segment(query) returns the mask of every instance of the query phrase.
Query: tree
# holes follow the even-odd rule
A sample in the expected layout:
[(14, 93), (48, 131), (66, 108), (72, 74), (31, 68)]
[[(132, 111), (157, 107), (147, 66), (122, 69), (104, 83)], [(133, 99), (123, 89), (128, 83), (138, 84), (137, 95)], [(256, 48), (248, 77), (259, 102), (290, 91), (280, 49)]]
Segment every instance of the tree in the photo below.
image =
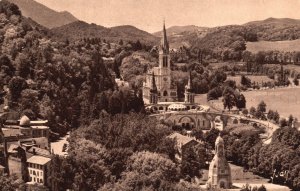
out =
[(296, 76), (293, 81), (293, 82), (297, 87), (299, 85), (299, 81), (297, 76)]
[(253, 116), (255, 116), (256, 112), (256, 109), (253, 107), (251, 107), (250, 110), (250, 114)]
[[(177, 176), (179, 173), (174, 162), (167, 158), (159, 154), (146, 151), (142, 151), (134, 154), (129, 158), (127, 165), (127, 170), (123, 174), (122, 178), (116, 183), (112, 186), (117, 190), (153, 190), (151, 189), (158, 190), (162, 190), (169, 189), (165, 186), (169, 187), (175, 182), (179, 181), (179, 177)], [(110, 190), (107, 188), (113, 185), (107, 184), (99, 190)]]
[(280, 119), (280, 120), (279, 124), (280, 122), (280, 127), (286, 127), (288, 124), (287, 120), (284, 118)]
[(278, 112), (276, 110), (273, 115), (273, 119), (277, 124), (279, 122), (280, 116)]
[(268, 115), (267, 113), (267, 117), (269, 120), (273, 120), (274, 118), (274, 111), (273, 110), (269, 110)]
[(290, 115), (288, 119), (288, 123), (287, 121), (289, 127), (293, 127), (292, 126), (294, 119), (293, 115)]
[(25, 190), (23, 184), (23, 182), (17, 179), (19, 178), (15, 175), (8, 176), (6, 175), (1, 175), (0, 178), (0, 186), (1, 190), (9, 191), (13, 191), (18, 190), (23, 187), (24, 188), (20, 190), (26, 191)]
[(235, 97), (233, 93), (226, 93), (223, 97), (223, 99), (224, 111), (227, 107), (229, 111), (236, 105), (236, 102)]
[(8, 87), (10, 91), (11, 100), (12, 102), (16, 102), (20, 97), (21, 96), (21, 92), (28, 87), (26, 82), (24, 78), (18, 77), (13, 77), (10, 81)]
[(257, 111), (261, 111), (259, 112), (265, 113), (266, 111), (266, 105), (264, 101), (262, 101), (258, 104), (257, 109)]
[(242, 113), (244, 114), (242, 115), (248, 115), (249, 111), (248, 113), (248, 109), (244, 108), (246, 109), (243, 109)]
[(261, 185), (258, 189), (257, 191), (267, 191), (267, 190), (264, 185)]
[(236, 107), (240, 110), (244, 108), (246, 108), (246, 100), (244, 95), (242, 94), (240, 94), (237, 99), (236, 102)]
[(250, 78), (246, 77), (245, 75), (241, 75), (241, 84), (247, 87), (250, 87), (251, 86), (251, 82)]
[(205, 168), (206, 166), (206, 161), (210, 160), (207, 155), (206, 150), (203, 144), (196, 144), (198, 145), (189, 146), (185, 147), (185, 148), (182, 152), (182, 157), (181, 174), (183, 177), (188, 179), (188, 181), (189, 181), (196, 176), (197, 177), (201, 177), (201, 170)]

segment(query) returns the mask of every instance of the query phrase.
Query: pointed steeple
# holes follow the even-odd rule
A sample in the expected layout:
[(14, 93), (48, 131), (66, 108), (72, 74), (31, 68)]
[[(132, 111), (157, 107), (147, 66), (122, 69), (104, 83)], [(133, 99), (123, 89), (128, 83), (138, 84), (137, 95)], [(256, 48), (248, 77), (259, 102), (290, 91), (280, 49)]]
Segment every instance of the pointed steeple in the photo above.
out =
[(152, 80), (150, 88), (151, 93), (152, 92), (157, 92), (157, 87), (155, 81), (155, 76), (153, 71), (152, 73)]
[(169, 45), (168, 43), (166, 30), (165, 25), (165, 21), (164, 19), (163, 26), (163, 37), (161, 41), (161, 47), (163, 51), (165, 54), (169, 53)]
[(192, 83), (191, 72), (190, 70), (189, 75), (188, 83), (185, 87), (185, 102), (188, 103), (194, 103), (194, 95), (192, 87)]
[(187, 87), (190, 91), (192, 88), (192, 83), (191, 74), (191, 70), (189, 73), (189, 77)]

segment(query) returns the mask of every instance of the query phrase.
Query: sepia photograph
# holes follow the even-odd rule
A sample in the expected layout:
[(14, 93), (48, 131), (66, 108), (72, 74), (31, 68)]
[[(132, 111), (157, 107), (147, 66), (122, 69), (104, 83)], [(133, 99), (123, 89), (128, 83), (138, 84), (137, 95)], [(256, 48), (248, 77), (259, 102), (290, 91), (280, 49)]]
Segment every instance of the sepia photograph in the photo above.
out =
[(300, 0), (0, 0), (0, 191), (300, 191)]

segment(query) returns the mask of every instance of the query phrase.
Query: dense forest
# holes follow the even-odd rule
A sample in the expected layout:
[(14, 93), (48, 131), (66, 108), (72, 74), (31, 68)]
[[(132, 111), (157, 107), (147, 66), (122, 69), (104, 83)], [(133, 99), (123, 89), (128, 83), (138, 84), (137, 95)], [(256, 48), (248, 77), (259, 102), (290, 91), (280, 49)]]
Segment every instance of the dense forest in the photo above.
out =
[[(138, 48), (142, 48), (141, 44), (125, 42), (123, 45), (113, 46), (104, 39), (82, 39), (71, 42), (67, 40), (63, 41), (55, 41), (49, 38), (49, 32), (44, 28), (40, 27), (31, 20), (25, 19), (16, 5), (3, 1), (0, 3), (0, 48), (1, 52), (0, 61), (1, 69), (0, 76), (1, 98), (2, 104), (6, 101), (11, 110), (26, 114), (33, 120), (39, 118), (44, 118), (49, 120), (49, 124), (52, 131), (62, 134), (71, 129), (87, 123), (92, 119), (98, 118), (100, 110), (104, 110), (112, 114), (119, 113), (126, 113), (132, 110), (138, 112), (143, 111), (143, 104), (139, 93), (128, 88), (118, 88), (115, 83), (112, 74), (114, 74), (114, 64), (107, 66), (101, 57), (115, 56), (117, 57), (123, 50), (129, 52), (134, 51), (138, 44)], [(7, 87), (9, 91), (5, 89)]]
[(285, 126), (275, 131), (272, 138), (272, 142), (267, 145), (263, 144), (260, 139), (258, 134), (249, 133), (248, 135), (240, 135), (224, 134), (225, 145), (227, 158), (235, 164), (243, 166), (247, 169), (255, 173), (267, 178), (272, 178), (274, 183), (284, 184), (288, 185), (296, 190), (300, 189), (300, 180), (299, 167), (300, 154), (299, 150), (300, 142), (300, 134), (298, 130), (289, 126)]
[[(204, 143), (191, 148), (183, 163), (178, 163), (175, 159), (175, 140), (167, 137), (175, 131), (165, 120), (158, 120), (145, 114), (140, 88), (142, 83), (142, 75), (149, 69), (157, 64), (157, 49), (141, 40), (121, 39), (112, 41), (101, 36), (93, 37), (85, 37), (60, 39), (52, 36), (52, 32), (29, 19), (24, 18), (17, 6), (6, 1), (0, 1), (0, 101), (1, 107), (8, 104), (10, 110), (25, 114), (31, 119), (47, 119), (52, 132), (62, 135), (71, 130), (69, 156), (65, 158), (53, 156), (48, 181), (53, 191), (70, 189), (82, 190), (200, 190), (191, 180), (196, 176), (201, 177), (201, 169), (207, 169), (207, 161), (211, 160), (215, 140), (219, 133), (215, 128), (204, 134), (201, 129), (194, 129), (192, 133)], [(197, 41), (202, 48), (183, 49), (189, 62), (184, 72), (177, 70), (172, 73), (174, 79), (173, 83), (178, 87), (178, 94), (183, 97), (184, 86), (187, 81), (187, 71), (191, 71), (195, 93), (208, 93), (208, 100), (234, 95), (236, 107), (245, 108), (243, 95), (238, 92), (235, 82), (227, 79), (228, 68), (212, 69), (209, 64), (203, 61), (202, 56), (218, 55), (223, 59), (239, 60), (244, 58), (253, 73), (278, 73), (284, 75), (289, 72), (281, 68), (268, 68), (264, 65), (269, 62), (277, 64), (282, 62), (272, 53), (264, 53), (250, 54), (245, 51), (245, 41), (254, 41), (264, 37), (256, 32), (244, 27), (227, 26), (225, 32), (218, 28), (204, 39)], [(263, 145), (258, 134), (238, 135), (223, 132), (227, 158), (235, 164), (241, 165), (257, 174), (268, 178), (272, 176), (274, 182), (283, 183), (295, 189), (300, 189), (299, 158), (299, 132), (292, 128), (284, 126), (275, 132), (271, 144)], [(8, 177), (0, 176), (0, 183), (7, 190), (24, 189), (15, 176)], [(118, 87), (114, 80), (114, 76), (120, 77), (130, 82), (130, 87)], [(93, 26), (91, 32), (96, 29), (100, 26)], [(245, 85), (250, 84), (245, 77)], [(38, 188), (35, 190), (48, 190), (45, 188)], [(111, 62), (107, 62), (108, 58), (113, 58)], [(231, 108), (228, 102), (225, 108)]]

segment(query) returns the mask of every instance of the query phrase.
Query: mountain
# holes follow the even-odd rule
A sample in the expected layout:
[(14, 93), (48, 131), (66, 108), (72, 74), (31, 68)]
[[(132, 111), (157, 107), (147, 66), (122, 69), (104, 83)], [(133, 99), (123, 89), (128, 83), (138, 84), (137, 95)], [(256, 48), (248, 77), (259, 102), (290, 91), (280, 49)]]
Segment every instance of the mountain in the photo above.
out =
[[(173, 26), (166, 29), (166, 30), (168, 34), (168, 35), (172, 36), (181, 35), (181, 33), (190, 33), (204, 31), (208, 29), (207, 27), (201, 27), (193, 25), (187, 25), (185, 26)], [(159, 37), (163, 36), (162, 35), (162, 31), (159, 31), (154, 33), (152, 34)]]
[(52, 28), (61, 26), (78, 20), (77, 18), (76, 18), (70, 13), (66, 11), (60, 12), (55, 11), (33, 0), (6, 0), (17, 5), (21, 11), (23, 16), (27, 17), (32, 19), (38, 23), (48, 28)]
[(257, 34), (258, 40), (272, 41), (291, 40), (299, 39), (300, 37), (300, 20), (287, 18), (270, 18), (260, 21), (255, 21), (244, 24), (243, 26)]
[(119, 26), (108, 28), (99, 25), (93, 24), (89, 24), (85, 22), (81, 21), (75, 21), (75, 22), (59, 27), (51, 29), (51, 31), (56, 38), (80, 39), (83, 38), (102, 38), (111, 41), (117, 42), (121, 39), (124, 41), (135, 41), (139, 40), (153, 45), (159, 42), (159, 38), (149, 33), (139, 29), (133, 26), (127, 25)]
[[(190, 41), (191, 38), (200, 38), (204, 36), (209, 28), (205, 27), (201, 27), (193, 25), (188, 25), (184, 26), (172, 26), (166, 29), (170, 46), (170, 48), (175, 49), (177, 49), (182, 46), (189, 47), (192, 45)], [(159, 31), (152, 34), (158, 37), (162, 37), (162, 31)]]
[(275, 18), (269, 17), (271, 18), (268, 18), (264, 20), (258, 21), (254, 21), (243, 24), (246, 26), (253, 25), (300, 25), (300, 20), (296, 19), (286, 18)]

